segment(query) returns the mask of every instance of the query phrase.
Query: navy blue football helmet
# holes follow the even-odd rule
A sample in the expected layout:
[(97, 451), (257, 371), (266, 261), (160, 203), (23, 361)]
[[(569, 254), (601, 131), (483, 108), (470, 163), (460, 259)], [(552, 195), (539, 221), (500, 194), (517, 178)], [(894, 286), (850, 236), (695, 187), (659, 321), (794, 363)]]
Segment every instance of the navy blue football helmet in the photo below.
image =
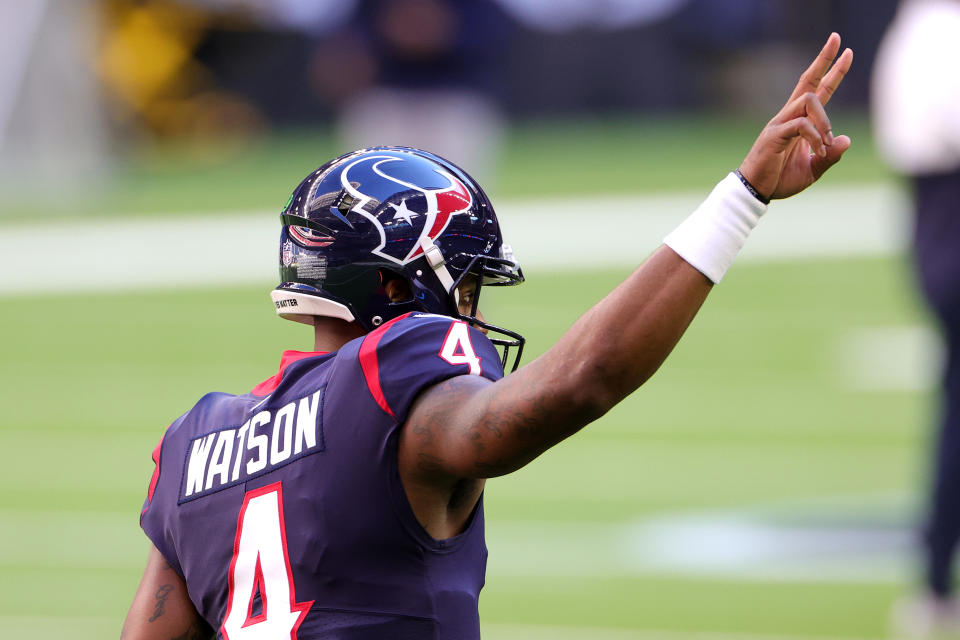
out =
[[(280, 266), (281, 283), (271, 294), (279, 316), (312, 325), (314, 316), (327, 316), (358, 322), (367, 332), (391, 319), (412, 311), (452, 316), (489, 331), (491, 340), (501, 347), (505, 369), (511, 349), (516, 348), (513, 369), (518, 365), (525, 340), (518, 333), (483, 322), (476, 315), (481, 286), (518, 284), (525, 280), (509, 246), (503, 243), (500, 227), (489, 199), (473, 179), (454, 164), (428, 152), (406, 147), (374, 147), (349, 153), (324, 164), (299, 184), (281, 213)], [(470, 314), (460, 314), (458, 286), (468, 275), (476, 278), (477, 285)], [(391, 302), (383, 284), (396, 276), (405, 279), (412, 296), (405, 301)]]

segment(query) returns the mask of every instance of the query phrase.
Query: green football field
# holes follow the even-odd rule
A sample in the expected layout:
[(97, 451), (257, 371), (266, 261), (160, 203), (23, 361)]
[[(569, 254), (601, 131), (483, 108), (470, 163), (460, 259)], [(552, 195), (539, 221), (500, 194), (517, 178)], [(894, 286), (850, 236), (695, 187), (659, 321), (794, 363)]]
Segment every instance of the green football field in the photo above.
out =
[[(922, 322), (901, 260), (879, 259), (737, 264), (658, 375), (608, 416), (512, 476), (491, 481), (487, 493), (490, 570), (481, 605), (488, 638), (647, 638), (651, 630), (777, 636), (884, 637), (887, 607), (909, 581), (908, 565), (878, 576), (873, 565), (894, 562), (882, 552), (837, 578), (830, 563), (850, 561), (843, 549), (815, 549), (806, 558), (799, 538), (799, 557), (711, 573), (648, 565), (629, 554), (631, 530), (642, 539), (643, 525), (677, 516), (753, 517), (775, 529), (861, 532), (867, 545), (873, 532), (901, 528), (908, 523), (920, 480), (928, 393), (915, 390), (873, 390), (857, 383), (856, 363), (842, 364), (845, 342), (864, 330), (908, 328)], [(282, 348), (310, 348), (309, 329), (274, 318), (267, 297), (264, 287), (0, 299), (0, 326), (7, 337), (0, 376), (4, 391), (2, 484), (0, 623), (6, 637), (99, 637), (117, 633), (147, 552), (136, 521), (152, 467), (149, 454), (166, 425), (207, 389), (243, 392), (273, 373)], [(522, 289), (493, 291), (489, 316), (509, 321), (529, 337), (530, 358), (545, 349), (577, 316), (627, 273), (622, 270), (570, 275), (532, 272)], [(710, 558), (710, 527), (688, 551)], [(815, 568), (798, 577), (790, 562)], [(599, 629), (647, 631), (605, 635)], [(878, 366), (899, 367), (897, 354), (888, 361)]]
[[(933, 408), (928, 320), (914, 292), (907, 263), (898, 256), (762, 262), (735, 264), (659, 374), (610, 414), (512, 476), (490, 481), (486, 494), (489, 570), (480, 605), (485, 637), (495, 640), (566, 638), (713, 640), (808, 638), (885, 638), (890, 604), (915, 581), (909, 549), (925, 476), (925, 450)], [(152, 468), (150, 454), (166, 426), (207, 390), (242, 393), (275, 372), (282, 349), (311, 349), (311, 330), (276, 318), (268, 298), (273, 274), (264, 274), (263, 285), (65, 295), (0, 295), (3, 464), (0, 469), (0, 638), (115, 638), (142, 570), (148, 543), (136, 524)], [(721, 127), (698, 121), (624, 126), (521, 130), (510, 143), (498, 189), (511, 198), (584, 188), (562, 157), (577, 148), (586, 178), (616, 175), (615, 188), (643, 192), (708, 187), (745, 152), (753, 126), (737, 122)], [(53, 218), (170, 212), (279, 206), (295, 181), (327, 151), (280, 139), (226, 161), (175, 150), (133, 163), (112, 190), (84, 198), (73, 211), (33, 201)], [(630, 272), (628, 268), (571, 273), (528, 269), (526, 285), (484, 293), (485, 315), (528, 336), (527, 362), (550, 346), (576, 318)], [(837, 170), (839, 182), (886, 179), (871, 153), (855, 146), (847, 174)], [(22, 202), (0, 203), (0, 224), (20, 224), (35, 211)], [(633, 136), (663, 153), (629, 156), (618, 143)], [(539, 166), (522, 184), (518, 167)]]

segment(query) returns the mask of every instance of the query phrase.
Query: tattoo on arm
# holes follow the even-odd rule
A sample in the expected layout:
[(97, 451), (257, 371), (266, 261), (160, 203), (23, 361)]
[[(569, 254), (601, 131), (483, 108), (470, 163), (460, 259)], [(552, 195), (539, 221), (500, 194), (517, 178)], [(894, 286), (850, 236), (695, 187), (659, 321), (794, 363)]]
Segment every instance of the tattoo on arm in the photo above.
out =
[[(566, 403), (556, 397), (552, 390), (543, 390), (528, 396), (522, 406), (497, 406), (491, 399), (485, 408), (476, 408), (476, 423), (462, 434), (460, 442), (472, 449), (473, 467), (483, 477), (501, 475), (521, 466), (577, 429), (562, 425), (590, 422), (586, 417), (574, 416), (563, 408)], [(445, 434), (457, 421), (450, 418), (460, 413), (467, 402), (477, 391), (474, 381), (452, 378), (437, 385), (429, 397), (429, 408), (417, 423), (410, 425), (410, 433), (417, 441), (417, 469), (428, 474), (452, 472), (434, 450), (437, 443), (445, 440)]]
[[(500, 475), (510, 472), (523, 465), (569, 434), (564, 430), (553, 430), (546, 425), (559, 425), (569, 421), (570, 416), (557, 407), (562, 406), (548, 391), (529, 398), (526, 406), (519, 410), (515, 407), (489, 407), (481, 424), (475, 427), (471, 435), (476, 453), (475, 469), (489, 475)], [(510, 452), (505, 456), (483, 455), (488, 445), (500, 440), (507, 440), (508, 447), (500, 450)]]
[(154, 622), (164, 614), (164, 609), (168, 595), (175, 589), (171, 584), (164, 584), (158, 588), (155, 594), (154, 614), (147, 620), (150, 622)]

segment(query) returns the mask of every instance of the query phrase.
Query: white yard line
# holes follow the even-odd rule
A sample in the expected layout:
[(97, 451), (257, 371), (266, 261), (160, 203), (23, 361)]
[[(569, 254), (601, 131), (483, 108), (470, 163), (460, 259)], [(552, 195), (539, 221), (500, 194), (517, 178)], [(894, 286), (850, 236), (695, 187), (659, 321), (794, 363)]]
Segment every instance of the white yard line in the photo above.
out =
[[(553, 522), (516, 522), (493, 520), (487, 523), (488, 575), (492, 577), (600, 577), (669, 576), (724, 579), (753, 582), (796, 583), (903, 584), (909, 578), (915, 535), (905, 515), (900, 526), (877, 527), (867, 514), (861, 523), (837, 511), (835, 498), (825, 498), (814, 505), (793, 505), (789, 520), (763, 509), (721, 510), (696, 510), (663, 514), (625, 523)], [(883, 504), (884, 511), (896, 509), (902, 498), (890, 495)], [(846, 510), (863, 509), (871, 496), (862, 496), (863, 503), (850, 500)], [(803, 513), (811, 514), (809, 525), (802, 520)]]
[(481, 623), (484, 640), (582, 640), (586, 639), (597, 640), (881, 640), (834, 636), (792, 635), (714, 632), (710, 631), (689, 631), (645, 629), (621, 629), (597, 627), (571, 627), (556, 625), (530, 625)]
[[(225, 283), (273, 285), (277, 268), (279, 221), (276, 211), (136, 220), (68, 222), (37, 225), (0, 227), (0, 294), (44, 294), (79, 291), (103, 291)], [(705, 193), (652, 196), (584, 197), (530, 201), (507, 201), (497, 205), (505, 235), (526, 270), (580, 268), (587, 266), (627, 266), (637, 264), (698, 204)], [(891, 254), (905, 249), (910, 216), (902, 193), (892, 184), (879, 183), (861, 186), (832, 187), (825, 184), (800, 197), (775, 203), (744, 250), (742, 260), (760, 260)]]
[[(762, 582), (901, 584), (908, 578), (914, 535), (908, 522), (908, 498), (902, 494), (881, 494), (824, 497), (809, 501), (788, 501), (735, 509), (681, 510), (624, 522), (574, 522), (490, 520), (487, 525), (487, 542), (490, 552), (488, 573), (492, 579), (528, 576), (545, 578), (659, 576), (703, 577)], [(135, 568), (142, 565), (147, 543), (138, 530), (136, 515), (107, 512), (72, 513), (41, 509), (1, 509), (0, 514), (0, 567), (21, 567), (26, 557), (38, 571), (62, 568)], [(900, 525), (876, 526), (877, 517)], [(63, 546), (64, 538), (73, 542)]]
[(906, 326), (872, 327), (857, 328), (841, 335), (834, 350), (836, 364), (830, 369), (836, 373), (839, 385), (855, 391), (901, 391), (912, 392), (929, 390), (936, 386), (942, 366), (942, 339), (931, 326)]

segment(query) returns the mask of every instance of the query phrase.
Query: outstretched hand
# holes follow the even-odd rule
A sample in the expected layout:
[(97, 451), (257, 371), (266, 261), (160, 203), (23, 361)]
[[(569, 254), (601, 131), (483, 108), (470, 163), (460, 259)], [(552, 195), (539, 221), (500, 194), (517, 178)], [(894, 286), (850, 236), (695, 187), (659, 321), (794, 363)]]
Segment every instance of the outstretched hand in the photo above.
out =
[(837, 58), (842, 38), (833, 32), (816, 58), (802, 75), (786, 104), (763, 129), (740, 167), (741, 174), (764, 196), (773, 199), (787, 198), (807, 188), (840, 159), (852, 142), (846, 135), (834, 136), (829, 119), (824, 108), (851, 66), (854, 52), (848, 48)]

